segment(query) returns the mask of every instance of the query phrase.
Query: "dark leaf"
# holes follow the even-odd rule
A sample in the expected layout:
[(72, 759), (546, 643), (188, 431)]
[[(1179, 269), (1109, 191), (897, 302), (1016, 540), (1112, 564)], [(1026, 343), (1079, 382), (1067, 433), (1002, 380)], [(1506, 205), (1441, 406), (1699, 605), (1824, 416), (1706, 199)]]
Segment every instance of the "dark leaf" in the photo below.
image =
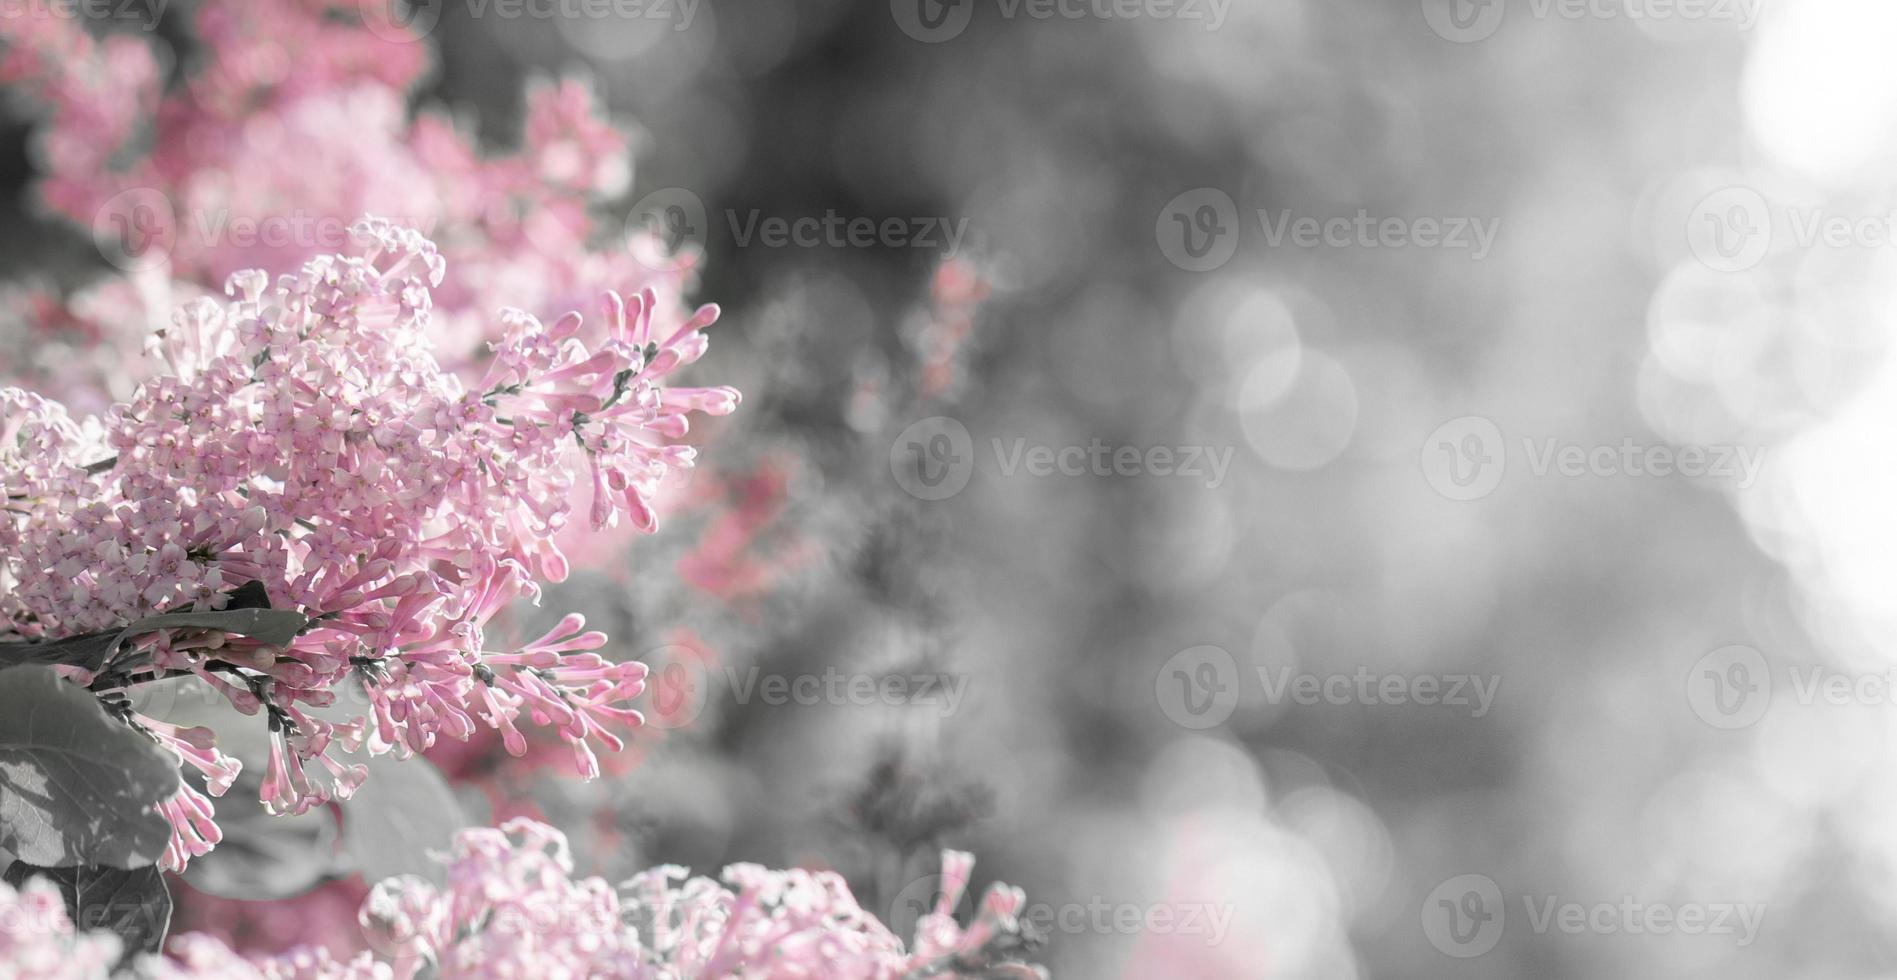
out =
[(138, 869), (160, 858), (169, 837), (169, 823), (152, 808), (180, 787), (177, 759), (150, 738), (108, 715), (92, 694), (60, 678), (49, 666), (31, 665), (0, 670), (0, 847), (13, 852), (18, 859), (44, 868), (91, 864)]
[(173, 904), (162, 874), (154, 866), (130, 870), (95, 866), (46, 868), (15, 861), (2, 876), (7, 884), (20, 887), (30, 878), (45, 877), (57, 885), (65, 898), (68, 916), (79, 931), (108, 930), (122, 938), (125, 959), (141, 953), (158, 953), (169, 926)]
[(48, 642), (0, 642), (0, 667), (30, 664), (79, 666), (96, 673), (101, 668), (120, 642), (121, 634), (117, 631), (87, 634)]
[(252, 580), (228, 592), (229, 600), (226, 606), (226, 611), (245, 609), (268, 609), (272, 608), (265, 588), (260, 581)]
[(224, 611), (161, 614), (136, 621), (122, 632), (124, 638), (161, 629), (184, 628), (212, 629), (253, 638), (273, 646), (288, 646), (308, 622), (308, 618), (295, 611), (260, 608), (244, 608)]
[(253, 581), (231, 592), (231, 607), (220, 611), (159, 614), (139, 620), (121, 630), (104, 631), (44, 642), (0, 642), (0, 666), (31, 664), (79, 666), (91, 672), (98, 672), (123, 642), (139, 635), (163, 629), (182, 628), (213, 629), (254, 638), (272, 646), (288, 646), (310, 620), (296, 611), (272, 609), (262, 587)]

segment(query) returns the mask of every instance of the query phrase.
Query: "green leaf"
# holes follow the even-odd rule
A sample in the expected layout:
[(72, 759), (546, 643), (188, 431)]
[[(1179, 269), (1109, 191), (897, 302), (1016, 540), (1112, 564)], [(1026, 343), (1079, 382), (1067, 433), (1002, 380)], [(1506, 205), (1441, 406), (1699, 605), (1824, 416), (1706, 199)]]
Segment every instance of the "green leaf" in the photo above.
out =
[(438, 768), (420, 757), (403, 760), (380, 757), (366, 760), (369, 776), (351, 800), (340, 803), (343, 825), (343, 859), (348, 870), (358, 871), (370, 884), (394, 875), (413, 874), (439, 883), (444, 877), (444, 866), (430, 854), (447, 854), (456, 832), (470, 825), (455, 795)]
[(152, 808), (180, 788), (177, 759), (150, 738), (108, 715), (92, 694), (60, 678), (50, 667), (35, 665), (0, 670), (0, 847), (13, 852), (19, 860), (45, 868), (91, 864), (133, 869), (150, 865), (160, 857), (169, 838), (169, 823)]
[(169, 926), (173, 904), (162, 874), (154, 866), (131, 870), (93, 866), (45, 868), (15, 861), (2, 876), (7, 883), (18, 888), (30, 878), (43, 877), (57, 885), (65, 898), (68, 917), (79, 931), (106, 929), (115, 933), (123, 940), (124, 962), (139, 953), (158, 954)]

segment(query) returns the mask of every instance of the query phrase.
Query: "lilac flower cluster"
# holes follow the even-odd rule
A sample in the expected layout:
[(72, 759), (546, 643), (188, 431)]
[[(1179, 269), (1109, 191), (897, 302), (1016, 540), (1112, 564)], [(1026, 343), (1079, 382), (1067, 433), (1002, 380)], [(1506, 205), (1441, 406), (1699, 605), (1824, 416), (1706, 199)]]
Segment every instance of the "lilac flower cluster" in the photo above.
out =
[(44, 879), (31, 879), (20, 890), (0, 881), (0, 960), (13, 980), (66, 980), (73, 977), (106, 977), (120, 958), (122, 942), (116, 934), (103, 930), (80, 934), (73, 929), (63, 897), (56, 885)]
[(51, 0), (21, 0), (19, 16), (0, 17), (0, 82), (45, 112), (35, 138), (47, 168), (37, 194), (45, 209), (92, 233), (128, 273), (105, 277), (75, 296), (55, 297), (30, 288), (0, 311), (0, 341), (31, 344), (11, 372), (73, 385), (113, 383), (137, 371), (116, 352), (168, 318), (175, 302), (215, 291), (233, 272), (260, 267), (279, 273), (345, 246), (333, 233), (358, 214), (375, 213), (435, 239), (458, 274), (434, 293), (433, 333), (444, 365), (458, 369), (490, 339), (491, 311), (507, 304), (546, 318), (590, 303), (603, 289), (653, 290), (660, 304), (678, 304), (698, 266), (696, 255), (665, 255), (654, 235), (632, 234), (601, 218), (596, 205), (624, 191), (633, 171), (628, 138), (587, 84), (574, 79), (534, 82), (527, 90), (520, 144), (514, 152), (487, 153), (467, 119), (409, 99), (430, 60), (425, 40), (388, 19), (388, 0), (205, 0), (190, 7), (194, 54), (178, 85), (166, 85), (163, 45), (123, 33), (96, 38)]
[[(47, 640), (112, 629), (158, 613), (221, 609), (239, 588), (260, 588), (272, 608), (300, 611), (309, 624), (283, 648), (213, 629), (166, 629), (136, 637), (88, 680), (100, 691), (190, 675), (220, 692), (242, 713), (265, 716), (272, 743), (262, 796), (271, 811), (295, 813), (353, 792), (365, 768), (336, 758), (336, 750), (415, 754), (444, 736), (465, 740), (481, 724), (503, 732), (510, 750), (525, 751), (518, 719), (553, 727), (575, 749), (583, 774), (598, 773), (592, 746), (622, 747), (613, 730), (640, 722), (626, 703), (642, 689), (645, 665), (600, 656), (606, 638), (573, 615), (520, 649), (490, 650), (482, 628), (501, 607), (565, 577), (568, 565), (552, 538), (567, 522), (576, 479), (593, 484), (592, 526), (653, 526), (652, 500), (667, 473), (692, 465), (693, 449), (680, 444), (690, 413), (727, 414), (739, 403), (735, 389), (668, 386), (672, 374), (702, 356), (715, 306), (678, 321), (664, 317), (652, 295), (606, 295), (597, 328), (575, 312), (550, 325), (509, 310), (482, 379), (471, 387), (436, 363), (426, 328), (445, 262), (421, 235), (371, 217), (353, 226), (362, 254), (318, 256), (272, 285), (260, 271), (233, 274), (224, 303), (204, 297), (187, 305), (154, 337), (151, 352), (166, 368), (100, 417), (77, 424), (56, 404), (20, 390), (0, 389), (0, 639)], [(201, 729), (178, 730), (135, 714), (130, 717), (206, 776), (214, 793), (229, 785), (235, 766)], [(216, 843), (209, 802), (188, 785), (162, 809), (175, 827), (168, 869)], [(346, 683), (359, 683), (369, 699), (366, 713), (339, 721), (322, 716)]]
[[(722, 883), (669, 866), (646, 871), (616, 889), (599, 877), (575, 879), (565, 836), (547, 825), (519, 818), (501, 826), (461, 831), (449, 856), (445, 888), (409, 875), (378, 883), (358, 914), (371, 949), (344, 960), (308, 946), (278, 956), (243, 958), (212, 937), (191, 933), (172, 939), (169, 959), (145, 959), (145, 974), (171, 980), (407, 980), (426, 971), (445, 980), (501, 980), (532, 976), (563, 980), (609, 976), (631, 980), (691, 980), (716, 977), (884, 979), (911, 977), (1041, 980), (1047, 973), (1014, 956), (1032, 942), (1017, 916), (1025, 900), (1019, 889), (992, 885), (970, 924), (960, 924), (952, 913), (967, 887), (973, 859), (961, 852), (944, 852), (943, 892), (909, 947), (857, 903), (841, 877), (832, 872), (777, 870), (742, 864), (726, 868)], [(19, 893), (0, 885), (0, 961), (23, 970), (21, 977), (104, 978), (119, 955), (119, 939), (107, 933), (75, 934), (56, 889), (36, 880)]]

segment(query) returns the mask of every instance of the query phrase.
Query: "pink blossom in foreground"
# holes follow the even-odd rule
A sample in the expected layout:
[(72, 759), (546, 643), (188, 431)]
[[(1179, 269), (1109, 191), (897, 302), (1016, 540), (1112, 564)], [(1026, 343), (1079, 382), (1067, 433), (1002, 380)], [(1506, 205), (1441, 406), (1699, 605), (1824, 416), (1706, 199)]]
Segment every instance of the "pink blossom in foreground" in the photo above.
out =
[(745, 863), (727, 868), (721, 883), (668, 866), (641, 873), (615, 890), (600, 878), (574, 879), (565, 837), (545, 824), (515, 819), (497, 830), (465, 830), (456, 841), (444, 890), (410, 877), (380, 884), (363, 906), (362, 919), (373, 946), (388, 952), (401, 979), (432, 963), (444, 978), (563, 977), (615, 976), (639, 980), (739, 976), (762, 978), (819, 977), (852, 978), (1045, 976), (1010, 956), (1023, 940), (1015, 915), (1024, 900), (1018, 890), (995, 885), (972, 924), (964, 929), (949, 914), (965, 885), (969, 857), (950, 851), (944, 864), (963, 873), (945, 875), (951, 889), (919, 926), (916, 946), (909, 950), (881, 922), (858, 906), (841, 877), (832, 872), (776, 871)]
[[(426, 970), (444, 980), (625, 978), (629, 980), (692, 980), (728, 977), (893, 980), (906, 977), (1043, 978), (1046, 972), (1015, 957), (1029, 943), (1016, 916), (1025, 901), (1019, 889), (993, 885), (970, 924), (957, 923), (951, 912), (967, 885), (973, 858), (946, 851), (943, 874), (947, 886), (908, 947), (858, 904), (835, 872), (767, 869), (742, 863), (726, 869), (721, 883), (668, 866), (641, 873), (616, 889), (599, 877), (575, 879), (565, 837), (551, 827), (529, 820), (511, 820), (498, 829), (463, 830), (454, 843), (444, 888), (410, 876), (378, 883), (360, 909), (359, 919), (372, 950), (345, 957), (306, 947), (278, 955), (246, 958), (204, 933), (173, 937), (168, 959), (143, 961), (147, 974), (166, 980), (407, 980)], [(20, 977), (104, 978), (119, 954), (118, 938), (102, 933), (75, 935), (56, 889), (38, 882), (19, 893), (0, 885), (0, 964)]]
[(65, 980), (72, 977), (105, 977), (120, 958), (122, 943), (116, 934), (103, 930), (80, 935), (73, 931), (60, 890), (48, 881), (35, 878), (19, 889), (0, 882), (0, 967), (5, 967), (4, 975), (17, 980)]
[[(596, 321), (572, 312), (549, 325), (522, 311), (506, 311), (485, 372), (471, 387), (437, 363), (427, 333), (433, 294), (447, 267), (429, 240), (383, 221), (366, 218), (353, 229), (361, 254), (319, 256), (272, 285), (261, 271), (233, 275), (225, 302), (203, 297), (185, 306), (153, 340), (152, 353), (166, 369), (100, 417), (74, 420), (61, 405), (25, 391), (0, 388), (0, 639), (56, 638), (115, 628), (159, 612), (220, 609), (236, 588), (261, 586), (272, 607), (304, 613), (310, 625), (282, 650), (218, 630), (172, 629), (144, 635), (92, 679), (101, 693), (167, 677), (195, 677), (268, 727), (272, 745), (261, 795), (272, 811), (297, 813), (353, 792), (364, 771), (330, 750), (409, 754), (486, 727), (500, 731), (510, 752), (525, 751), (521, 722), (552, 728), (571, 746), (582, 776), (599, 772), (593, 746), (620, 749), (619, 730), (641, 721), (629, 703), (643, 688), (645, 665), (601, 657), (606, 638), (574, 615), (518, 649), (490, 650), (482, 628), (499, 609), (568, 573), (554, 536), (569, 521), (576, 482), (592, 486), (591, 526), (653, 527), (653, 496), (667, 473), (693, 465), (694, 449), (681, 444), (691, 413), (728, 414), (739, 402), (735, 389), (671, 386), (672, 374), (702, 357), (716, 306), (677, 320), (662, 315), (652, 294), (605, 295)], [(163, 865), (176, 868), (217, 841), (208, 799), (187, 788), (160, 807), (176, 831)], [(221, 792), (235, 771), (205, 732), (176, 730), (132, 716)], [(316, 716), (351, 682), (367, 692), (367, 710), (343, 722)]]

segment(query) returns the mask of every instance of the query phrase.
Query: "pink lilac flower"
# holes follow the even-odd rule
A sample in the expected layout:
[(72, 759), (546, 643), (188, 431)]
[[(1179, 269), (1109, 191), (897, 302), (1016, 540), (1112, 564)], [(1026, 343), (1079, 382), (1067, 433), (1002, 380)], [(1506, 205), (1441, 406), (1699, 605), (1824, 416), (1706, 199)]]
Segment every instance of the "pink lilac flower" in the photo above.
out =
[(457, 838), (444, 889), (410, 877), (380, 884), (363, 906), (363, 925), (373, 944), (391, 956), (399, 979), (433, 964), (444, 978), (563, 977), (610, 976), (649, 980), (728, 976), (869, 978), (1046, 975), (1007, 954), (1023, 936), (1014, 914), (1021, 904), (1020, 892), (997, 885), (967, 930), (948, 915), (966, 884), (968, 857), (951, 851), (945, 862), (965, 869), (924, 924), (913, 952), (855, 902), (840, 875), (796, 869), (778, 872), (745, 863), (727, 868), (721, 884), (669, 865), (642, 873), (615, 890), (599, 877), (575, 880), (565, 838), (551, 827), (528, 820), (511, 820), (498, 829), (465, 831)]
[(5, 975), (16, 980), (65, 980), (72, 977), (105, 978), (120, 958), (122, 940), (108, 931), (76, 933), (66, 912), (65, 901), (58, 888), (44, 879), (33, 879), (19, 889), (0, 882), (0, 966), (5, 966)]
[(720, 479), (697, 477), (707, 487), (700, 496), (710, 511), (704, 528), (690, 550), (678, 558), (676, 568), (681, 578), (689, 585), (723, 601), (744, 618), (755, 618), (757, 602), (787, 575), (815, 561), (820, 553), (816, 541), (787, 524), (784, 515), (796, 466), (792, 458), (775, 456), (761, 460), (753, 468)]
[(953, 393), (960, 379), (966, 344), (974, 330), (977, 313), (989, 296), (991, 284), (978, 267), (967, 259), (951, 258), (937, 268), (931, 280), (931, 302), (934, 312), (914, 341), (920, 349), (922, 365), (918, 394), (925, 398), (936, 398)]
[[(527, 91), (524, 133), (516, 154), (482, 155), (473, 131), (438, 111), (408, 112), (408, 92), (427, 65), (428, 47), (406, 27), (388, 22), (385, 0), (209, 0), (196, 6), (195, 29), (201, 49), (185, 84), (163, 91), (152, 50), (136, 37), (95, 42), (73, 18), (46, 15), (50, 0), (30, 0), (36, 9), (0, 22), (0, 80), (22, 90), (47, 111), (39, 136), (49, 167), (39, 195), (51, 211), (106, 239), (107, 253), (133, 268), (213, 291), (233, 272), (261, 266), (277, 274), (345, 246), (347, 222), (372, 212), (433, 238), (464, 274), (438, 291), (433, 332), (450, 368), (478, 357), (491, 311), (505, 304), (548, 317), (587, 303), (605, 289), (650, 290), (668, 307), (677, 304), (696, 266), (690, 256), (659, 260), (650, 235), (627, 237), (596, 219), (593, 206), (624, 189), (630, 173), (628, 144), (588, 86), (573, 80), (534, 84)], [(141, 334), (141, 325), (86, 320), (87, 328)]]
[[(0, 483), (8, 503), (0, 521), (0, 637), (58, 637), (116, 628), (163, 611), (219, 609), (239, 587), (260, 586), (270, 605), (310, 617), (300, 636), (281, 650), (217, 630), (170, 629), (142, 636), (105, 669), (111, 688), (166, 677), (194, 675), (268, 728), (272, 745), (261, 795), (271, 811), (296, 813), (354, 792), (364, 768), (335, 758), (331, 749), (408, 755), (486, 727), (502, 732), (510, 751), (524, 751), (519, 724), (551, 727), (570, 747), (583, 775), (598, 773), (595, 747), (621, 748), (620, 731), (641, 721), (628, 704), (643, 688), (645, 665), (601, 656), (606, 639), (576, 616), (516, 650), (490, 650), (483, 627), (499, 610), (568, 572), (554, 536), (570, 519), (576, 481), (596, 487), (590, 524), (653, 527), (653, 496), (668, 473), (693, 465), (695, 450), (680, 443), (692, 414), (727, 414), (739, 403), (735, 389), (673, 386), (673, 375), (703, 355), (716, 306), (674, 319), (645, 291), (628, 300), (607, 291), (597, 322), (572, 312), (548, 326), (524, 311), (505, 311), (485, 374), (471, 388), (435, 360), (427, 326), (446, 262), (421, 234), (372, 217), (353, 227), (360, 254), (319, 256), (273, 284), (259, 271), (233, 274), (222, 301), (203, 296), (184, 306), (150, 344), (163, 370), (98, 419), (76, 424), (58, 404), (16, 389), (0, 389)], [(209, 800), (189, 789), (160, 807), (177, 831), (164, 865), (174, 868), (215, 843)], [(222, 776), (229, 765), (202, 736), (133, 716), (189, 764)], [(349, 683), (367, 693), (367, 711), (343, 721), (317, 717)]]
[[(527, 977), (570, 980), (609, 976), (629, 980), (711, 980), (715, 978), (890, 980), (906, 977), (1045, 978), (1046, 972), (1017, 958), (1027, 939), (1016, 916), (1024, 901), (1019, 889), (992, 886), (972, 922), (961, 926), (951, 913), (967, 886), (973, 859), (961, 851), (944, 853), (944, 890), (908, 947), (855, 901), (843, 879), (833, 872), (732, 865), (719, 882), (667, 865), (640, 874), (616, 889), (598, 877), (576, 879), (566, 839), (555, 828), (518, 818), (496, 829), (470, 829), (456, 835), (442, 887), (410, 875), (377, 883), (360, 907), (358, 919), (370, 950), (347, 956), (308, 946), (266, 956), (242, 957), (212, 935), (190, 933), (170, 939), (167, 958), (142, 960), (143, 975), (173, 980), (406, 980), (426, 971), (444, 980), (498, 980)], [(0, 884), (0, 963), (12, 977), (104, 980), (119, 954), (119, 940), (107, 933), (75, 934), (56, 888), (36, 881), (19, 893)]]
[[(322, 948), (301, 947), (284, 954), (261, 958), (245, 958), (207, 935), (188, 934), (170, 940), (170, 958), (146, 960), (148, 974), (156, 980), (393, 980), (394, 973), (388, 965), (376, 961), (370, 953), (362, 952), (347, 960), (338, 959)], [(75, 980), (89, 980), (93, 978), (75, 975)]]

